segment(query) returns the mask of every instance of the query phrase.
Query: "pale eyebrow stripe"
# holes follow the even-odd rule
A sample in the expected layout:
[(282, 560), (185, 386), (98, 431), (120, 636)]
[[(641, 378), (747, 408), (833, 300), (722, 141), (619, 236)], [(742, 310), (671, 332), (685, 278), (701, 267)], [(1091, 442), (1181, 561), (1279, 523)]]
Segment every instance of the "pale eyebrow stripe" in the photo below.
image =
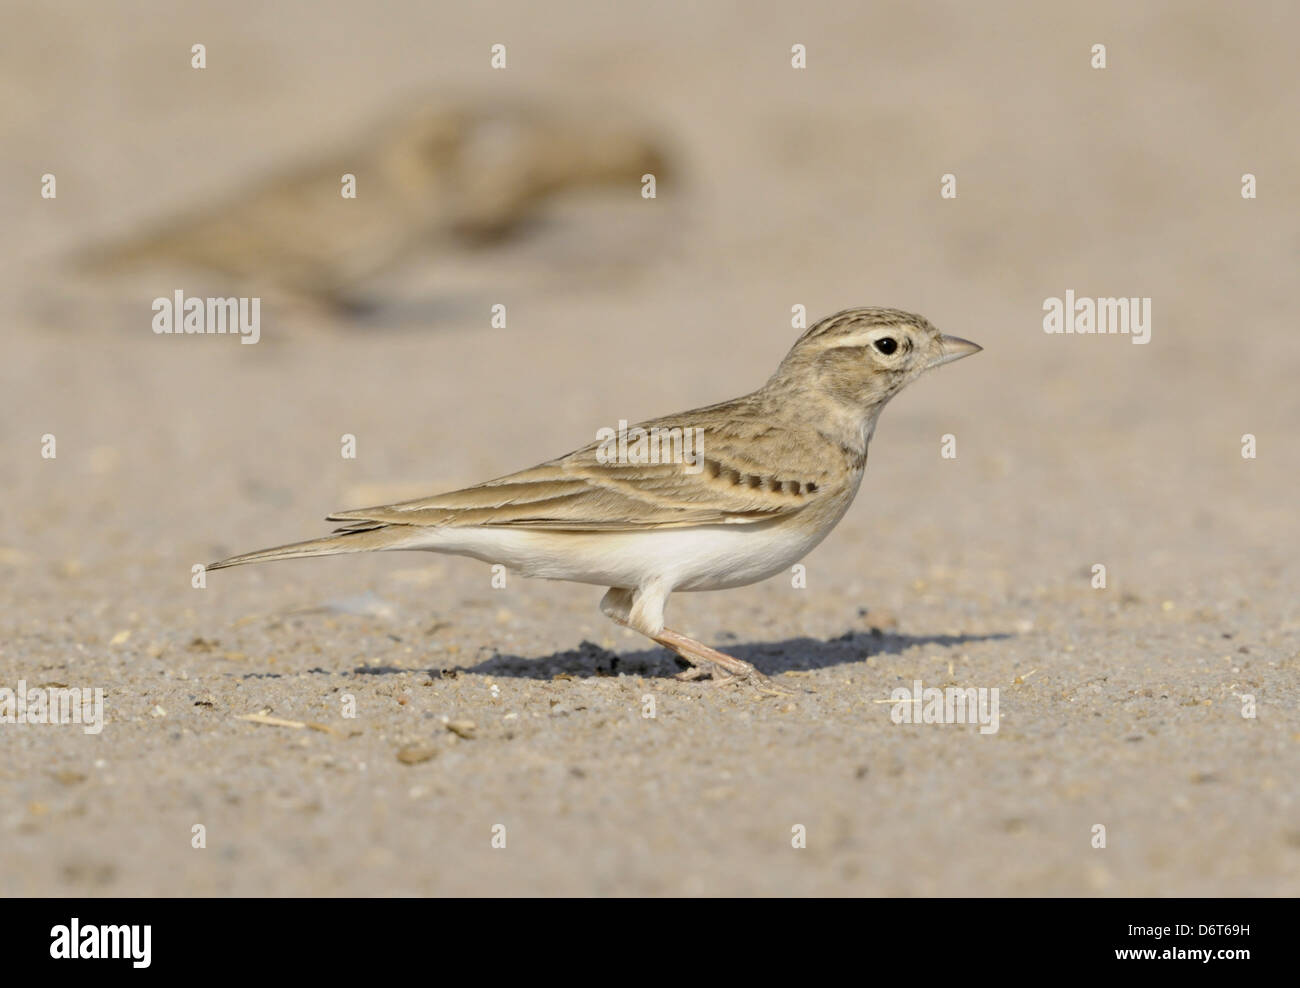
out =
[(884, 335), (890, 334), (880, 332), (885, 327), (879, 327), (869, 334), (865, 333), (859, 333), (852, 336), (844, 337), (834, 340), (834, 346), (850, 348), (870, 345), (877, 339)]

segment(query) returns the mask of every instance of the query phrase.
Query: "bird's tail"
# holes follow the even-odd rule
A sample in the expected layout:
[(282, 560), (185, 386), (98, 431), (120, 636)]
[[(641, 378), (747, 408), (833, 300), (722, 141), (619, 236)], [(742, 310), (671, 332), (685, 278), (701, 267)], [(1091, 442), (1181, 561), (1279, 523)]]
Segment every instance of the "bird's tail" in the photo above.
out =
[(208, 565), (207, 571), (249, 563), (275, 560), (358, 552), (392, 550), (415, 548), (416, 532), (409, 526), (374, 525), (340, 532), (327, 537), (284, 545), (234, 556)]

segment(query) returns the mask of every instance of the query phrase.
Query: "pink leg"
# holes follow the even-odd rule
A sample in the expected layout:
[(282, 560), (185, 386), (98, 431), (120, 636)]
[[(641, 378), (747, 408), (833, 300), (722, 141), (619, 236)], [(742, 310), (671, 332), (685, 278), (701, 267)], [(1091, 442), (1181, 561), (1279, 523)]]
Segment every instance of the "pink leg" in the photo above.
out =
[(658, 636), (650, 636), (660, 644), (674, 651), (696, 667), (679, 675), (678, 679), (697, 679), (702, 673), (699, 667), (701, 663), (709, 663), (729, 674), (724, 678), (714, 678), (719, 685), (748, 681), (761, 691), (772, 695), (789, 694), (791, 691), (774, 683), (751, 664), (716, 650), (694, 639), (665, 627)]

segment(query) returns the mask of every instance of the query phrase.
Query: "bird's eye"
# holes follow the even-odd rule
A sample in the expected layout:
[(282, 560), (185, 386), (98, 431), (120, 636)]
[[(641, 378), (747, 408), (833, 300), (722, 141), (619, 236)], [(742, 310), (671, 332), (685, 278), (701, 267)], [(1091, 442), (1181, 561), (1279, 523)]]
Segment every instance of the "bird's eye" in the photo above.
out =
[(897, 350), (898, 344), (894, 338), (890, 337), (883, 337), (876, 340), (874, 343), (875, 348), (881, 353), (885, 355), (891, 355)]

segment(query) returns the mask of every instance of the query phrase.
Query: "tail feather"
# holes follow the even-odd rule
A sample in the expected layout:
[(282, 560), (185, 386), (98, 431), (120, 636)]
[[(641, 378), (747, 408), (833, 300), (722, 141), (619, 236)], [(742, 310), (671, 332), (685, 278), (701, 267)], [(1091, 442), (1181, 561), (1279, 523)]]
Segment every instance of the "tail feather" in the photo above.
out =
[(208, 565), (206, 569), (210, 571), (249, 563), (275, 560), (358, 552), (392, 550), (406, 548), (412, 540), (414, 533), (409, 526), (375, 526), (351, 530), (340, 530), (341, 534), (279, 546), (234, 556)]

